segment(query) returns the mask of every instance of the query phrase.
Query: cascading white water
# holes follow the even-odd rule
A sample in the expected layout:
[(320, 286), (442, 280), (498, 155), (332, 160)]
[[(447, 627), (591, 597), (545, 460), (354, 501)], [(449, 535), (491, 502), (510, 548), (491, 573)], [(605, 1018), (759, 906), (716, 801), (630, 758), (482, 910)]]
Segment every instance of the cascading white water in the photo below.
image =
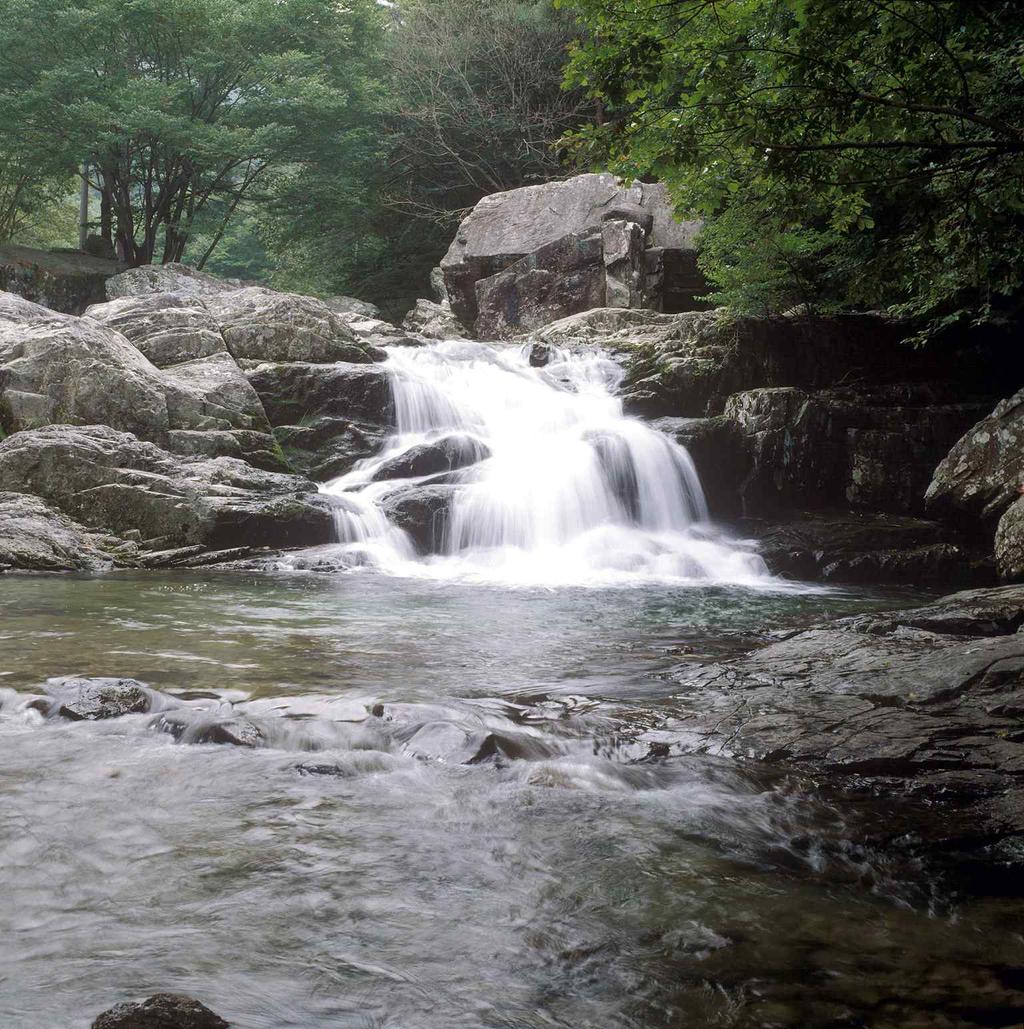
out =
[[(623, 371), (603, 353), (557, 351), (545, 368), (530, 367), (529, 348), (457, 340), (416, 348), (392, 348), (387, 352), (398, 430), (381, 451), (323, 489), (338, 498), (339, 547), (357, 563), (370, 563), (391, 574), (462, 578), (517, 584), (624, 584), (655, 580), (694, 580), (753, 584), (768, 580), (764, 564), (754, 552), (725, 538), (710, 525), (698, 476), (685, 448), (641, 422), (625, 415), (615, 393)], [(441, 519), (444, 529), (436, 554), (420, 557), (406, 533), (389, 522), (384, 512), (395, 491), (441, 483), (451, 494)], [(423, 475), (415, 459), (428, 443), (442, 448), (447, 456)]]

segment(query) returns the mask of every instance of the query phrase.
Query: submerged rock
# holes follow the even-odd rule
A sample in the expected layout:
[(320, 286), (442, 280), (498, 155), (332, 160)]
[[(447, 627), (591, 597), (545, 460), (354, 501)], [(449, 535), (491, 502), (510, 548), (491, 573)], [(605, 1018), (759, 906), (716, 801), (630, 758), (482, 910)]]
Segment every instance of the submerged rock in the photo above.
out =
[(52, 699), (48, 714), (77, 721), (109, 719), (133, 713), (146, 713), (152, 708), (152, 694), (143, 684), (133, 679), (68, 677), (48, 681), (46, 691)]
[(808, 769), (869, 780), (877, 793), (943, 801), (943, 817), (929, 823), (930, 841), (982, 846), (1024, 832), (1024, 738), (1019, 728), (1024, 699), (1024, 587), (1008, 587), (1001, 590), (969, 591), (919, 609), (887, 615), (851, 617), (800, 632), (735, 661), (681, 669), (675, 673), (680, 714), (674, 729), (676, 750), (788, 763)]
[(91, 1029), (230, 1029), (230, 1024), (199, 1002), (182, 994), (161, 993), (154, 995), (143, 1001), (121, 1003), (101, 1014), (93, 1021)]

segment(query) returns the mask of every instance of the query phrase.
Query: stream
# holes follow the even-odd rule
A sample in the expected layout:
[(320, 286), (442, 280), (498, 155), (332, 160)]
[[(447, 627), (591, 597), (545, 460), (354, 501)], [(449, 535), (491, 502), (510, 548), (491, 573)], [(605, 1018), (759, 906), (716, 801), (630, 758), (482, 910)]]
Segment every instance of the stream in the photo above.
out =
[[(392, 354), (399, 430), (383, 452), (324, 489), (338, 500), (339, 542), (262, 570), (4, 577), (0, 597), (0, 1024), (6, 1029), (83, 1029), (116, 1001), (169, 989), (196, 996), (240, 1029), (679, 1029), (683, 1027), (998, 1026), (1021, 1023), (1024, 907), (1015, 899), (960, 894), (924, 863), (857, 843), (863, 821), (899, 818), (879, 802), (841, 803), (798, 774), (704, 756), (657, 759), (636, 741), (673, 713), (673, 667), (743, 652), (780, 630), (847, 613), (904, 606), (924, 598), (903, 590), (831, 590), (773, 580), (751, 547), (708, 524), (698, 479), (684, 450), (622, 413), (614, 396), (617, 368), (602, 357), (558, 359), (535, 370), (521, 351), (451, 343)], [(380, 469), (452, 431), (470, 439), (474, 461), (440, 483), (463, 485), (445, 522), (441, 552), (424, 557), (384, 513), (395, 480)], [(94, 722), (45, 719), (31, 703), (48, 678), (72, 674), (134, 677), (159, 691), (167, 710)], [(179, 712), (201, 727), (242, 718), (258, 728), (257, 747), (218, 745), (169, 729)], [(398, 476), (400, 488), (423, 486), (439, 473)]]

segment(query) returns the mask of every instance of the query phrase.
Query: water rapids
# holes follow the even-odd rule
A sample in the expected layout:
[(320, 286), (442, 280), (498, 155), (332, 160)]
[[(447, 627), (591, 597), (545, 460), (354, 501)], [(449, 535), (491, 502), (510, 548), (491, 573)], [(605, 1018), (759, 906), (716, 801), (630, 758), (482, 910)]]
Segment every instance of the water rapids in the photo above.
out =
[[(389, 574), (486, 581), (509, 585), (626, 585), (635, 583), (693, 581), (753, 585), (772, 583), (759, 556), (711, 526), (698, 475), (686, 450), (665, 435), (624, 414), (616, 392), (623, 370), (604, 353), (557, 351), (545, 368), (531, 367), (528, 347), (494, 345), (458, 340), (417, 348), (390, 348), (388, 362), (398, 429), (379, 453), (323, 488), (340, 503), (336, 515), (340, 551), (354, 564), (369, 564)], [(390, 521), (385, 512), (388, 497), (412, 485), (456, 485), (435, 555), (419, 556), (409, 535)], [(441, 474), (385, 478), (385, 468), (433, 443), (460, 451), (462, 468)]]

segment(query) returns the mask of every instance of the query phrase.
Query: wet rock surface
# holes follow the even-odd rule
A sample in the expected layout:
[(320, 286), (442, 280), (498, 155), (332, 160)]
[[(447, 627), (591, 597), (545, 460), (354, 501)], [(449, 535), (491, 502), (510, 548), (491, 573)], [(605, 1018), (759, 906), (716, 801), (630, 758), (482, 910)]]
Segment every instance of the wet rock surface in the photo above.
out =
[(737, 532), (756, 540), (758, 551), (772, 572), (793, 579), (857, 584), (876, 583), (916, 584), (942, 588), (990, 584), (996, 575), (990, 554), (971, 541), (937, 522), (908, 517), (852, 511), (829, 510), (812, 512), (791, 512), (779, 521), (743, 519), (737, 523)]
[(1024, 739), (1019, 724), (1024, 705), (1024, 590), (1020, 586), (955, 594), (933, 605), (888, 615), (851, 617), (792, 634), (736, 660), (677, 670), (673, 675), (679, 707), (668, 733), (651, 740), (680, 753), (701, 753), (788, 765), (829, 774), (831, 787), (867, 789), (883, 796), (912, 796), (916, 803), (943, 804), (944, 818), (915, 826), (929, 844), (992, 849), (993, 860), (1008, 859), (1007, 841), (1024, 837)]
[(474, 464), (490, 456), (489, 448), (474, 437), (463, 434), (454, 434), (435, 441), (416, 445), (387, 461), (375, 472), (374, 479), (378, 481), (422, 477), (457, 470)]
[(451, 484), (400, 487), (383, 497), (380, 504), (391, 523), (408, 533), (420, 554), (435, 554), (443, 551), (451, 516), (451, 506), (459, 491), (459, 486)]
[(230, 1029), (230, 1024), (197, 1000), (181, 994), (163, 993), (154, 995), (143, 1001), (122, 1003), (99, 1015), (92, 1023), (91, 1029)]
[(152, 693), (147, 687), (133, 679), (67, 677), (48, 681), (46, 688), (51, 700), (48, 714), (76, 721), (92, 721), (122, 717), (127, 714), (147, 713), (152, 707)]

